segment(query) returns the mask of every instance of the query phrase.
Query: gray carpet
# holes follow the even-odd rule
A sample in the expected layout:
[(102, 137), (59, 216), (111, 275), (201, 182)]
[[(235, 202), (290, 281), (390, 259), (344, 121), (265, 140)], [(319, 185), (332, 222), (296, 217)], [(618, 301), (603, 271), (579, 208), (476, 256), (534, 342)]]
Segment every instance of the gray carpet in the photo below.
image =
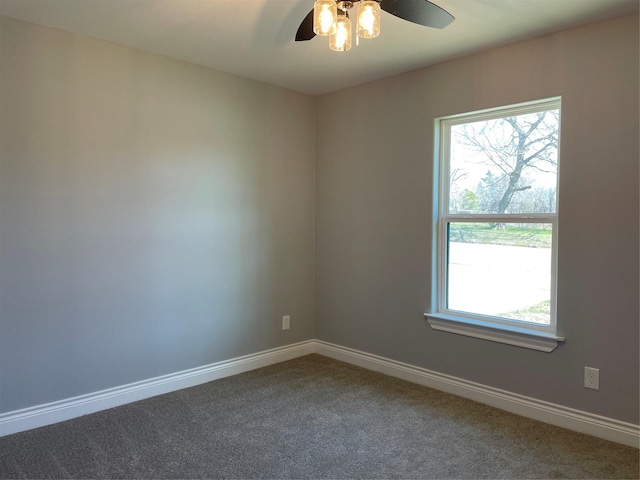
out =
[(483, 405), (316, 355), (312, 355), (58, 424), (0, 438), (0, 477), (5, 478), (394, 478), (634, 478), (639, 478), (639, 450), (532, 421)]

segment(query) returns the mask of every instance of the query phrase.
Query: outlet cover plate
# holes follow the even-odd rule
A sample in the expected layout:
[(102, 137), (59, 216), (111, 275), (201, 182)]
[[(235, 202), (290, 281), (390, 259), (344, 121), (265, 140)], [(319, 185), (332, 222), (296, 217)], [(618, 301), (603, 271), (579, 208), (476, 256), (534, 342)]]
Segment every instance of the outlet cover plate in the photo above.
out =
[(585, 367), (584, 372), (584, 384), (585, 388), (593, 389), (595, 390), (599, 390), (599, 369), (590, 367)]

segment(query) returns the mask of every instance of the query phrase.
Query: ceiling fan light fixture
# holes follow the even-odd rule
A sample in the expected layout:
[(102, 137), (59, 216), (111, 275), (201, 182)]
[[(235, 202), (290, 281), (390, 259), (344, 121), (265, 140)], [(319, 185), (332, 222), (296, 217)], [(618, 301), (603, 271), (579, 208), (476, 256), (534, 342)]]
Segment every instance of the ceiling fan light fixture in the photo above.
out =
[(358, 5), (357, 22), (357, 35), (361, 38), (376, 38), (380, 33), (380, 21), (381, 11), (380, 4), (374, 0), (361, 0)]
[(313, 30), (317, 35), (324, 36), (329, 36), (335, 33), (337, 20), (337, 3), (333, 0), (316, 0), (314, 6), (314, 13)]
[[(314, 8), (304, 18), (295, 35), (295, 41), (309, 41), (317, 35), (332, 35), (337, 27), (338, 16), (348, 16), (347, 12), (357, 4), (358, 8), (355, 22), (356, 46), (360, 38), (376, 38), (380, 33), (381, 10), (400, 19), (416, 24), (439, 29), (446, 28), (455, 18), (450, 13), (428, 0), (315, 0)], [(346, 44), (351, 35), (343, 31), (335, 41), (335, 45), (331, 48), (338, 51), (347, 51)], [(341, 20), (344, 24), (347, 20)]]
[(345, 14), (339, 15), (336, 21), (336, 31), (330, 37), (330, 47), (332, 51), (345, 52), (351, 48), (352, 39), (351, 38), (351, 22), (346, 13)]

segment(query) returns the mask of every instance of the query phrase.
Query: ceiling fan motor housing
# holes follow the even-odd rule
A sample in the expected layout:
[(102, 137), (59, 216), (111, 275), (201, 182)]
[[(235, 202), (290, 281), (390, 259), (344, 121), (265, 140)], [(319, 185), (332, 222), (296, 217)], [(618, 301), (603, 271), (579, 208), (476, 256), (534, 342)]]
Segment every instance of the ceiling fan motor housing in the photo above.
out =
[(354, 2), (358, 1), (360, 0), (352, 0), (354, 1), (349, 0), (345, 0), (343, 1), (339, 1), (338, 4), (338, 9), (342, 10), (342, 11), (346, 12), (353, 7)]

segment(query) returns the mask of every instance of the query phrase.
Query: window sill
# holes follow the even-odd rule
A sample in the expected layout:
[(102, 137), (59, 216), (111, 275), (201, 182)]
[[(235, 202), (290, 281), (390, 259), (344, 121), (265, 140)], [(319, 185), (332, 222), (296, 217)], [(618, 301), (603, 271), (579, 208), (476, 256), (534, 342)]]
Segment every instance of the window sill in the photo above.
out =
[(564, 342), (564, 338), (553, 334), (530, 329), (501, 325), (442, 314), (424, 313), (425, 317), (433, 329), (487, 340), (521, 347), (546, 352), (550, 352), (557, 348), (558, 342)]

